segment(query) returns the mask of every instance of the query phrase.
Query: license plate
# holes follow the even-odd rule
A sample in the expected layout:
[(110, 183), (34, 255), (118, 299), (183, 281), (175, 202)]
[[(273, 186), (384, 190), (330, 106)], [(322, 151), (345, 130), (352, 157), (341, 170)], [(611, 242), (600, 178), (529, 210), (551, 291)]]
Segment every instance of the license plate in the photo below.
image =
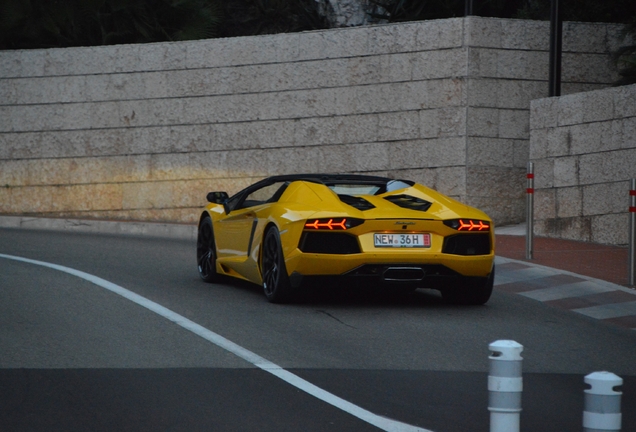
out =
[(376, 233), (374, 236), (374, 243), (375, 247), (400, 248), (427, 248), (431, 247), (431, 240), (430, 233), (413, 234), (407, 233)]

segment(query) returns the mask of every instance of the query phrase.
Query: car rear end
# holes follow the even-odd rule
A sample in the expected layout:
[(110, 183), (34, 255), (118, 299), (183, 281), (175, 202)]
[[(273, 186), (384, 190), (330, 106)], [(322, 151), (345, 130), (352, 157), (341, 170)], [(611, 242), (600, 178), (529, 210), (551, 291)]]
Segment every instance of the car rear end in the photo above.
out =
[(390, 283), (403, 282), (418, 283), (423, 287), (435, 288), (449, 278), (466, 276), (477, 277), (487, 277), (491, 271), (494, 258), (494, 240), (491, 221), (470, 219), (434, 220), (397, 218), (391, 219), (317, 218), (306, 221), (296, 252), (288, 256), (287, 265), (293, 279), (300, 280), (301, 276), (336, 275), (346, 277), (355, 277)]

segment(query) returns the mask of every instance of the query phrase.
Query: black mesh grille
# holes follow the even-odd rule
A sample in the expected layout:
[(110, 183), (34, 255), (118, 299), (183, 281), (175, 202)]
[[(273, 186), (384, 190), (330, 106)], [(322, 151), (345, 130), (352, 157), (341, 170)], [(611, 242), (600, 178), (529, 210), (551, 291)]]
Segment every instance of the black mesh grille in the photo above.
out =
[(356, 237), (345, 233), (319, 232), (304, 232), (300, 241), (299, 248), (302, 252), (309, 253), (336, 254), (351, 254), (360, 253), (360, 248)]
[(408, 195), (401, 194), (403, 195), (390, 195), (383, 198), (403, 208), (420, 211), (426, 211), (431, 207), (432, 203), (422, 199)]
[(342, 202), (343, 202), (359, 210), (367, 210), (375, 208), (375, 206), (363, 198), (344, 194), (337, 195)]
[(458, 255), (488, 255), (491, 249), (490, 238), (490, 234), (458, 234), (445, 238), (442, 252), (444, 253)]

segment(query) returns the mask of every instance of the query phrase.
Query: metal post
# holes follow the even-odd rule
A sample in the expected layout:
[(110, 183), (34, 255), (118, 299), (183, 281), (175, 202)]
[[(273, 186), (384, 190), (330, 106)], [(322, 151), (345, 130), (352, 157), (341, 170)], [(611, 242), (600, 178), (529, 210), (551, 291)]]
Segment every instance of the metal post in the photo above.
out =
[(630, 219), (629, 226), (629, 270), (628, 285), (634, 287), (636, 284), (635, 278), (636, 278), (635, 272), (636, 262), (636, 179), (631, 179), (630, 190), (630, 196), (629, 219)]
[(533, 259), (533, 243), (534, 231), (533, 227), (534, 213), (534, 162), (528, 162), (527, 169), (527, 186), (526, 190), (527, 196), (526, 230), (526, 259), (530, 260)]
[(622, 417), (621, 412), (621, 397), (622, 393), (612, 389), (623, 384), (623, 379), (613, 373), (604, 371), (605, 372), (595, 372), (585, 376), (584, 381), (592, 387), (590, 389), (586, 389), (584, 397), (583, 428), (584, 432), (619, 431), (621, 430)]
[(520, 354), (523, 350), (523, 345), (511, 340), (499, 340), (488, 345), (492, 355), (489, 356), (490, 364), (488, 380), (490, 421), (490, 432), (519, 432), (520, 428), (521, 396), (523, 388), (522, 375), (522, 358)]
[(473, 0), (465, 0), (465, 16), (468, 16), (473, 15)]
[(559, 0), (551, 0), (550, 52), (549, 67), (549, 96), (552, 97), (561, 95), (561, 70), (562, 48), (562, 17), (560, 13)]

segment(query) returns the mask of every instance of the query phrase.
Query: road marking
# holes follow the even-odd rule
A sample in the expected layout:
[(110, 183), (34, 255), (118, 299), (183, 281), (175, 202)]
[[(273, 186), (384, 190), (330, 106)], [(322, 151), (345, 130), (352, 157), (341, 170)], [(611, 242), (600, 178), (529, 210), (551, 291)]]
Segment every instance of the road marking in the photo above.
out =
[(636, 301), (630, 302), (614, 303), (581, 308), (571, 310), (597, 319), (607, 319), (627, 316), (636, 315)]
[(528, 291), (522, 292), (519, 294), (540, 301), (550, 301), (596, 294), (615, 291), (612, 288), (598, 285), (590, 281), (583, 281), (574, 283)]
[(258, 355), (182, 316), (150, 300), (120, 286), (99, 277), (71, 268), (46, 262), (10, 255), (0, 254), (1, 258), (42, 266), (63, 272), (85, 280), (121, 296), (167, 319), (241, 358), (261, 369), (279, 378), (297, 388), (384, 431), (395, 432), (432, 432), (432, 431), (377, 415), (337, 396), (311, 383)]

